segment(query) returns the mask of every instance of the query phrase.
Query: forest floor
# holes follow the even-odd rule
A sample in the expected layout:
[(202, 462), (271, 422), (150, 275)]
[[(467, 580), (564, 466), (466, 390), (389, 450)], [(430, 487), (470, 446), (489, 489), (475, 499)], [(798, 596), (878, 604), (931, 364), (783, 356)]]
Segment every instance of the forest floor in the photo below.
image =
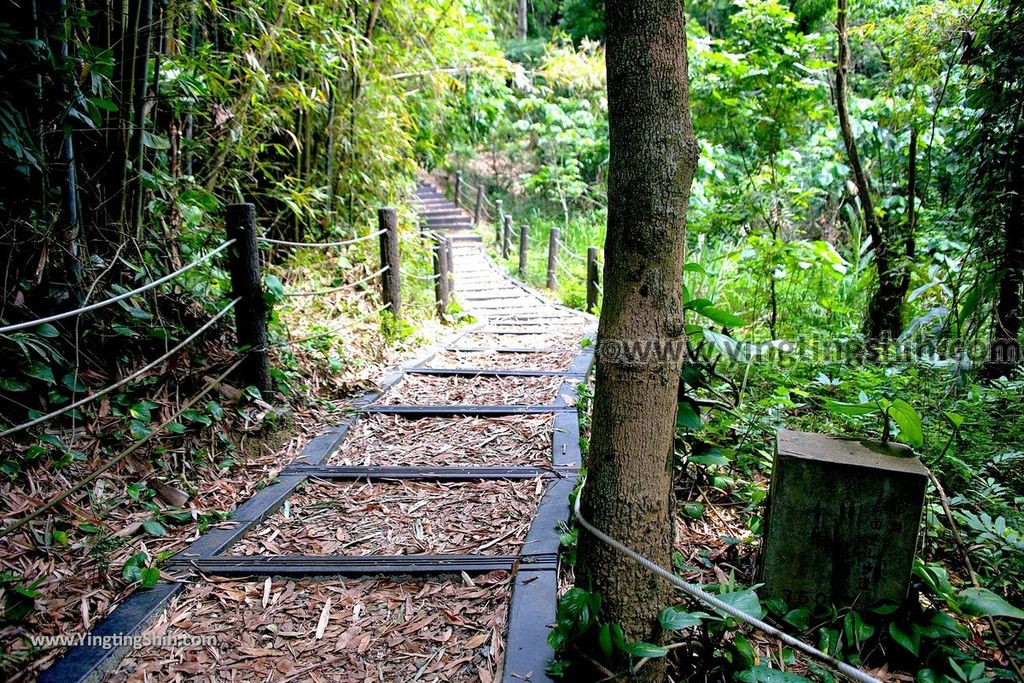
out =
[[(204, 636), (214, 640), (200, 647), (132, 648), (107, 679), (151, 680), (187, 675), (248, 678), (255, 675), (283, 680), (501, 680), (513, 571), (496, 571), (473, 576), (335, 578), (261, 577), (234, 578), (194, 575), (145, 632), (147, 636)], [(492, 271), (478, 244), (457, 243), (453, 251), (458, 295), (466, 308), (492, 321), (489, 325), (458, 336), (424, 364), (441, 369), (489, 368), (542, 374), (485, 377), (407, 374), (375, 403), (385, 412), (361, 417), (324, 465), (538, 466), (551, 469), (552, 414), (406, 418), (387, 409), (450, 404), (462, 406), (566, 406), (562, 376), (543, 373), (569, 373), (589, 321), (585, 316), (551, 305)], [(520, 552), (551, 478), (482, 479), (447, 483), (436, 481), (347, 481), (310, 479), (293, 490), (280, 508), (252, 527), (224, 553), (231, 557), (448, 554), (515, 555)], [(177, 505), (191, 516), (145, 539), (143, 567), (183, 548), (206, 528), (217, 528), (225, 513), (279, 476), (307, 443), (342, 413), (346, 394), (368, 386), (366, 378), (396, 364), (432, 338), (422, 333), (415, 344), (385, 344), (369, 323), (345, 340), (347, 372), (316, 367), (324, 349), (292, 366), (291, 372), (311, 371), (307, 398), (270, 426), (225, 443), (238, 464), (228, 468), (199, 468), (192, 472), (194, 495), (181, 490)], [(25, 575), (49, 573), (54, 581), (39, 584), (32, 622), (17, 637), (83, 633), (140, 584), (120, 582), (111, 572), (131, 564), (134, 548), (119, 542), (104, 564), (82, 543), (72, 563), (49, 554), (46, 567), (38, 556), (47, 551), (13, 534), (8, 540), (13, 568)], [(175, 495), (156, 486), (135, 511), (126, 499), (110, 500), (102, 524), (115, 539), (153, 532), (148, 519), (156, 508), (167, 519), (165, 495)], [(29, 679), (62, 652), (55, 648), (10, 651), (11, 678)], [(284, 310), (285, 328), (293, 339), (313, 339), (323, 324), (307, 312)], [(104, 479), (104, 487), (129, 489), (139, 473), (129, 469)], [(228, 413), (244, 392), (225, 386), (220, 399)], [(46, 500), (59, 483), (37, 484), (37, 500)], [(272, 417), (283, 412), (257, 398), (250, 403)], [(496, 348), (536, 346), (534, 353), (497, 353)], [(321, 309), (332, 311), (351, 302), (319, 303)], [(80, 515), (94, 514), (83, 495)], [(164, 581), (184, 578), (161, 572)], [(215, 502), (199, 511), (197, 501)], [(557, 532), (546, 531), (557, 548)], [(325, 642), (333, 646), (325, 659)]]
[[(236, 507), (274, 479), (326, 425), (336, 421), (349, 396), (371, 387), (384, 370), (451, 331), (427, 315), (394, 332), (373, 313), (372, 290), (341, 290), (322, 297), (288, 299), (276, 308), (280, 344), (272, 363), (287, 373), (287, 391), (267, 402), (225, 382), (191, 416), (181, 433), (162, 436), (47, 514), (0, 540), (0, 602), (6, 612), (0, 632), (0, 678), (30, 681), (65, 651), (66, 647), (32, 644), (32, 638), (84, 635), (145, 581), (139, 574), (186, 547), (204, 531), (223, 522)], [(74, 455), (58, 468), (40, 454), (38, 465), (0, 483), (0, 518), (17, 520), (101, 466), (125, 442), (123, 402), (115, 394), (71, 432), (59, 427), (46, 430), (44, 437), (73, 447)], [(146, 386), (147, 409), (157, 421), (174, 413), (187, 397), (189, 384), (217, 375), (229, 363), (225, 330), (220, 337), (182, 359), (154, 369), (152, 376), (174, 380), (160, 383), (156, 395)], [(339, 271), (338, 259), (301, 256), (278, 265), (286, 282), (303, 285), (357, 280), (365, 270), (355, 266)], [(3, 444), (10, 453), (39, 448), (30, 440)]]

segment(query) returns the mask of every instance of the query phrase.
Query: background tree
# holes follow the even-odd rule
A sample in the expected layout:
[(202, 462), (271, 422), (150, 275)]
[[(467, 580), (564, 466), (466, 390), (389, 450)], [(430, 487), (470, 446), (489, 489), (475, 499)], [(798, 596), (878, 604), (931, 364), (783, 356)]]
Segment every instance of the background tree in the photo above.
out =
[[(674, 0), (626, 0), (606, 3), (608, 93), (610, 152), (604, 302), (600, 321), (592, 441), (586, 466), (589, 474), (582, 505), (585, 514), (600, 528), (655, 561), (668, 566), (673, 542), (671, 471), (678, 380), (682, 357), (672, 354), (683, 346), (682, 274), (687, 206), (697, 158), (697, 148), (690, 120), (684, 5)], [(601, 593), (604, 620), (621, 625), (628, 640), (659, 640), (656, 616), (668, 601), (669, 589), (664, 582), (607, 546), (587, 539), (582, 542), (578, 584)], [(662, 355), (643, 356), (632, 347), (634, 343), (655, 342)], [(641, 671), (644, 680), (661, 680), (664, 670), (654, 664)]]
[(1018, 2), (996, 2), (992, 10), (982, 17), (981, 29), (975, 41), (971, 42), (964, 58), (981, 71), (981, 77), (968, 95), (968, 102), (982, 113), (967, 140), (968, 148), (977, 156), (971, 171), (976, 180), (967, 185), (974, 210), (974, 225), (980, 236), (984, 252), (993, 265), (992, 295), (994, 299), (990, 351), (983, 371), (988, 377), (1011, 376), (1022, 360), (1020, 337), (1022, 312), (1021, 288), (1024, 284), (1024, 202), (1021, 189), (1024, 184), (1024, 11)]
[[(869, 344), (877, 344), (880, 339), (897, 339), (903, 330), (903, 304), (910, 285), (910, 262), (914, 257), (913, 204), (905, 222), (877, 210), (875, 193), (870, 176), (862, 159), (849, 111), (848, 90), (851, 55), (849, 42), (847, 0), (838, 0), (836, 29), (838, 46), (835, 73), (835, 96), (840, 128), (856, 190), (854, 199), (859, 206), (864, 225), (872, 241), (877, 281), (869, 300), (864, 326), (864, 332)], [(911, 166), (915, 167), (916, 151), (916, 133), (912, 133)]]

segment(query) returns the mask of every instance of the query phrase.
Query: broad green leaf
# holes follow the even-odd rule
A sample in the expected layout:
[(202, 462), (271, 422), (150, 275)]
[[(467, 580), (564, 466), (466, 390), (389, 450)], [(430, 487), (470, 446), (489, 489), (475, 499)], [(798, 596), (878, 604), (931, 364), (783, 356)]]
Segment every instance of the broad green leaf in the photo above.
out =
[[(759, 619), (764, 616), (764, 611), (756, 594), (753, 589), (747, 589), (728, 593), (724, 593), (716, 596), (723, 602), (741, 611), (746, 614), (753, 616)], [(725, 615), (724, 611), (719, 613)]]
[(133, 419), (130, 423), (130, 433), (133, 439), (140, 440), (149, 436), (152, 432), (143, 422)]
[(984, 588), (969, 588), (959, 592), (958, 597), (962, 608), (965, 613), (975, 616), (982, 616), (1005, 617), (1015, 619), (1024, 619), (1024, 611), (1012, 605), (1000, 596)]
[(713, 305), (709, 305), (696, 309), (697, 313), (721, 325), (728, 327), (742, 327), (748, 325), (747, 321), (731, 313)]
[(91, 105), (108, 112), (116, 112), (118, 109), (117, 105), (111, 101), (97, 97), (93, 97), (88, 100)]
[(713, 305), (711, 300), (704, 298), (690, 299), (684, 303), (684, 309), (699, 311), (702, 308)]
[(225, 414), (223, 409), (217, 401), (210, 401), (205, 404), (205, 406), (210, 415), (216, 420), (220, 420), (224, 418)]
[(133, 417), (143, 422), (150, 422), (152, 419), (151, 412), (147, 404), (142, 403), (138, 403), (129, 408), (129, 414)]
[(158, 567), (147, 567), (141, 571), (140, 576), (143, 588), (151, 588), (160, 580), (160, 572)]
[(689, 430), (698, 430), (701, 426), (701, 420), (692, 404), (687, 401), (682, 401), (678, 403), (676, 424), (677, 428)]
[(74, 373), (68, 373), (63, 377), (62, 382), (65, 387), (74, 392), (80, 393), (86, 391), (88, 387), (77, 379)]
[(170, 149), (170, 142), (167, 138), (148, 131), (144, 131), (142, 137), (143, 145), (149, 149), (162, 150)]
[(726, 456), (719, 448), (712, 448), (698, 455), (692, 455), (688, 458), (689, 462), (707, 466), (723, 466), (729, 464), (730, 460)]
[(148, 533), (155, 536), (165, 536), (167, 532), (164, 526), (158, 521), (154, 519), (144, 521), (141, 527)]
[(193, 409), (188, 409), (182, 415), (183, 417), (191, 422), (202, 424), (204, 426), (210, 426), (212, 422), (211, 418)]
[(15, 392), (19, 392), (27, 390), (29, 388), (27, 384), (7, 377), (0, 377), (0, 390)]
[(34, 333), (39, 336), (46, 338), (55, 338), (59, 336), (59, 331), (52, 325), (48, 323), (45, 323), (35, 328)]
[(271, 305), (275, 304), (280, 301), (285, 297), (285, 289), (281, 280), (276, 275), (268, 275), (264, 277), (264, 283), (265, 293), (264, 298), (267, 303)]
[(23, 370), (23, 373), (29, 376), (46, 382), (49, 384), (55, 384), (56, 380), (50, 367), (40, 362), (32, 362), (27, 368)]
[(611, 629), (610, 624), (602, 624), (599, 629), (597, 636), (599, 648), (606, 659), (610, 659), (613, 653), (613, 647)]
[(809, 607), (801, 607), (790, 611), (783, 617), (784, 621), (802, 631), (808, 629), (810, 625), (810, 620), (812, 615)]
[(702, 624), (700, 617), (691, 614), (677, 607), (669, 607), (662, 611), (659, 616), (659, 621), (661, 625), (665, 630), (672, 631), (681, 630)]
[(905, 631), (894, 622), (890, 622), (888, 631), (891, 637), (904, 648), (916, 656), (918, 655), (920, 643), (920, 633), (912, 625), (909, 633)]
[(681, 510), (686, 517), (697, 520), (701, 519), (704, 515), (705, 507), (703, 503), (695, 501), (690, 501), (685, 503), (681, 506)]
[(911, 405), (902, 399), (897, 398), (893, 400), (889, 410), (889, 414), (900, 428), (900, 439), (908, 445), (918, 447), (923, 445), (923, 429), (921, 417)]
[(666, 656), (669, 652), (667, 648), (641, 641), (627, 643), (623, 649), (627, 653), (635, 657), (644, 658), (656, 658)]

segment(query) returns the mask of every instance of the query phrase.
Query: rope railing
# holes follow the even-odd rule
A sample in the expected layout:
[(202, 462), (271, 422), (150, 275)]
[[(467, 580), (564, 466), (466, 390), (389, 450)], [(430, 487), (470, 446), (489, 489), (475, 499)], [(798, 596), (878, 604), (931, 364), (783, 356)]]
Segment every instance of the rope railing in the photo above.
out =
[(6, 537), (53, 508), (75, 493), (83, 489), (95, 481), (101, 475), (115, 466), (173, 423), (223, 381), (229, 375), (237, 369), (245, 359), (244, 354), (214, 380), (208, 381), (207, 386), (191, 398), (169, 417), (154, 429), (117, 455), (106, 462), (83, 479), (75, 484), (32, 512), (0, 530), (0, 538)]
[(355, 282), (349, 283), (335, 287), (318, 290), (311, 290), (287, 292), (283, 295), (286, 297), (303, 297), (324, 295), (349, 289), (353, 289), (361, 285), (365, 284), (382, 275), (389, 270), (390, 266), (386, 265), (378, 270)]
[(557, 243), (560, 249), (573, 258), (581, 262), (586, 263), (587, 261), (587, 257), (578, 254), (573, 251), (566, 245), (564, 241), (560, 240)]
[(214, 316), (199, 328), (167, 352), (119, 381), (68, 405), (36, 418), (27, 422), (0, 432), (0, 438), (20, 432), (87, 404), (137, 379), (190, 344), (236, 306), (241, 298), (236, 298), (224, 307)]
[(205, 255), (180, 268), (145, 285), (98, 302), (75, 309), (35, 320), (0, 327), (0, 334), (5, 334), (54, 322), (100, 309), (143, 293), (172, 280), (209, 260), (235, 243), (236, 239), (230, 239)]
[[(587, 289), (586, 312), (595, 313), (599, 306), (599, 300), (603, 295), (603, 289), (598, 282), (603, 263), (596, 246), (589, 246), (585, 255), (573, 251), (561, 238), (559, 228), (552, 228), (548, 237), (546, 285), (549, 289), (557, 289), (562, 275), (568, 282), (578, 276), (560, 255), (564, 254), (585, 268), (585, 284)], [(517, 255), (514, 248), (510, 248), (517, 235), (519, 239), (518, 260), (518, 274), (521, 279), (527, 278), (530, 271), (528, 264), (530, 249), (528, 225), (521, 225), (519, 231), (512, 229), (511, 214), (506, 212), (502, 206), (493, 241), (487, 240), (506, 262), (515, 260)], [(484, 207), (489, 205), (495, 207), (504, 202), (493, 203), (480, 188), (485, 187), (484, 179), (474, 174), (467, 175), (461, 171), (455, 171), (453, 194), (456, 204), (465, 209), (472, 200), (474, 218), (491, 220)]]
[(653, 573), (661, 577), (686, 594), (699, 601), (731, 616), (823, 663), (846, 676), (861, 683), (882, 683), (879, 680), (851, 666), (757, 618), (723, 601), (698, 585), (691, 584), (593, 526), (582, 514), (580, 508), (583, 491), (587, 481), (583, 478), (574, 503), (575, 516), (580, 525), (596, 538)]
[(170, 281), (206, 262), (233, 246), (227, 266), (230, 272), (233, 299), (200, 327), (164, 353), (122, 379), (66, 405), (12, 427), (4, 428), (0, 424), (0, 438), (19, 433), (58, 417), (107, 395), (140, 378), (192, 343), (234, 309), (237, 346), (250, 349), (241, 380), (263, 391), (272, 391), (272, 384), (269, 364), (267, 320), (263, 278), (260, 271), (259, 242), (284, 246), (321, 248), (345, 246), (381, 237), (381, 268), (361, 279), (335, 288), (304, 292), (287, 292), (285, 296), (315, 296), (345, 289), (354, 289), (380, 277), (382, 298), (387, 302), (380, 310), (392, 310), (396, 316), (400, 316), (401, 296), (397, 274), (399, 270), (399, 235), (396, 210), (384, 207), (378, 211), (379, 229), (367, 235), (341, 241), (317, 243), (294, 242), (257, 236), (255, 205), (243, 203), (228, 206), (226, 213), (227, 240), (203, 256), (149, 283), (101, 301), (72, 310), (30, 321), (0, 327), (0, 334), (10, 333), (54, 322), (99, 309), (141, 294)]
[[(525, 281), (533, 271), (528, 266), (531, 248), (529, 225), (520, 225), (518, 231), (512, 227), (512, 215), (504, 210), (503, 199), (492, 203), (483, 190), (486, 184), (482, 177), (456, 170), (452, 176), (453, 187), (446, 181), (441, 182), (446, 188), (451, 187), (455, 205), (468, 211), (471, 203), (474, 223), (478, 227), (483, 220), (492, 221), (483, 207), (491, 205), (499, 210), (500, 219), (494, 227), (494, 240), (486, 239), (485, 243), (497, 250), (504, 262), (509, 265), (515, 262), (518, 255), (518, 278)], [(561, 256), (563, 252), (571, 259), (584, 267), (584, 282), (586, 289), (586, 312), (593, 314), (599, 309), (603, 291), (599, 281), (603, 263), (597, 246), (588, 246), (586, 255), (576, 253), (561, 238), (559, 228), (552, 228), (548, 237), (546, 280), (546, 287), (553, 290), (558, 288), (561, 282), (569, 282), (579, 277), (579, 269), (571, 267)], [(435, 291), (441, 316), (447, 306), (445, 288), (439, 284)], [(518, 235), (518, 250), (512, 244)], [(446, 278), (440, 277), (441, 284)], [(439, 266), (444, 271), (443, 263)]]
[(319, 242), (315, 243), (307, 242), (299, 242), (282, 240), (265, 237), (257, 237), (258, 242), (281, 246), (305, 248), (323, 248), (342, 247), (370, 240), (383, 234), (386, 230), (380, 229), (370, 234), (346, 240), (331, 242)]

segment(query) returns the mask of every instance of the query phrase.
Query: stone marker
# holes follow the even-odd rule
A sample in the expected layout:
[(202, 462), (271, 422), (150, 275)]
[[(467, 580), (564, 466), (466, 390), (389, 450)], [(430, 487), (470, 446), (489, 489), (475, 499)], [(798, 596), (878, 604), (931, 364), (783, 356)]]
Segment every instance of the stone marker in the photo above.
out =
[(927, 471), (910, 448), (896, 443), (863, 442), (810, 433), (781, 430), (778, 435), (766, 515), (762, 557), (763, 597), (781, 597), (790, 609), (806, 605), (866, 606), (879, 601), (901, 602), (907, 594), (923, 511)]

